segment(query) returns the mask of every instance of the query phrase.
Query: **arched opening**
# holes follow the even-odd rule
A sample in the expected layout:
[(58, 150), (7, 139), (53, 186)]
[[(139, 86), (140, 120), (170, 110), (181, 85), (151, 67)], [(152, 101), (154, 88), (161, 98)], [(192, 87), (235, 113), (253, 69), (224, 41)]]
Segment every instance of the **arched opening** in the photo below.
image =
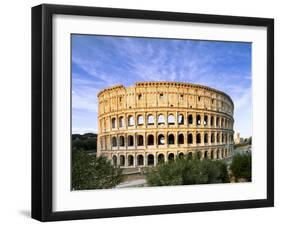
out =
[(118, 138), (114, 137), (112, 139), (112, 147), (117, 147), (117, 139)]
[(212, 115), (210, 121), (211, 126), (214, 126), (214, 117)]
[(204, 117), (204, 125), (205, 127), (208, 123), (208, 116), (206, 114)]
[(225, 136), (226, 135), (222, 134), (222, 143), (226, 142), (225, 141)]
[(168, 144), (174, 144), (175, 143), (174, 139), (174, 135), (173, 134), (169, 134), (168, 139)]
[(134, 118), (131, 114), (128, 118), (128, 125), (130, 126), (134, 126)]
[(164, 154), (159, 154), (157, 160), (158, 164), (164, 163), (165, 159)]
[(154, 165), (154, 156), (151, 154), (149, 154), (147, 158), (147, 161), (148, 165)]
[(178, 123), (179, 125), (183, 125), (184, 123), (184, 115), (183, 114), (179, 114), (178, 117)]
[(178, 144), (184, 144), (184, 135), (183, 134), (179, 134), (178, 137)]
[(204, 135), (204, 143), (207, 144), (208, 142), (208, 134), (206, 132)]
[(114, 155), (112, 158), (112, 162), (114, 166), (117, 166), (117, 157)]
[(158, 145), (164, 145), (165, 143), (165, 138), (163, 134), (160, 134), (158, 137)]
[(212, 149), (211, 154), (211, 159), (214, 159), (214, 151)]
[(182, 153), (179, 153), (178, 158), (182, 160), (183, 158), (184, 160), (184, 153), (180, 152)]
[(223, 160), (224, 156), (224, 150), (222, 148), (221, 153), (221, 157)]
[(188, 136), (188, 144), (192, 144), (193, 142), (193, 137), (192, 133), (189, 133)]
[(219, 124), (220, 118), (218, 116), (216, 119), (216, 126), (219, 127), (220, 125)]
[(216, 155), (217, 155), (216, 158), (219, 159), (220, 159), (220, 150), (218, 148)]
[(204, 159), (207, 159), (208, 157), (208, 151), (205, 151), (204, 154)]
[(144, 142), (143, 135), (138, 135), (137, 138), (137, 145), (139, 146), (143, 146), (144, 144)]
[(128, 158), (128, 166), (133, 166), (134, 164), (134, 157), (131, 155), (129, 155)]
[(174, 125), (175, 123), (175, 118), (173, 114), (170, 114), (168, 117), (168, 124), (170, 125)]
[(192, 152), (189, 152), (187, 156), (188, 161), (189, 160), (192, 160)]
[(148, 115), (147, 120), (148, 125), (154, 125), (154, 116), (152, 115)]
[(124, 166), (125, 164), (125, 156), (124, 155), (120, 155), (120, 166)]
[(197, 115), (196, 119), (196, 123), (197, 125), (201, 125), (201, 116), (199, 115)]
[(228, 153), (226, 148), (225, 153), (225, 158), (227, 158), (228, 157)]
[(224, 128), (224, 118), (222, 118), (221, 121), (221, 127)]
[(211, 135), (211, 143), (214, 143), (215, 141), (215, 134), (213, 132)]
[(121, 116), (119, 118), (119, 126), (120, 128), (124, 127), (124, 118), (125, 117)]
[(169, 153), (168, 157), (168, 161), (174, 161), (174, 154), (173, 153)]
[(193, 124), (193, 117), (190, 113), (190, 115), (188, 115), (188, 124), (191, 125)]
[(197, 133), (196, 138), (196, 143), (199, 144), (201, 143), (201, 134), (199, 133)]
[(165, 123), (165, 119), (163, 114), (160, 114), (158, 117), (158, 125), (166, 124)]
[(137, 117), (137, 121), (138, 125), (143, 125), (144, 123), (144, 119), (142, 115), (140, 115)]
[(149, 136), (148, 134), (148, 138), (147, 145), (154, 145), (154, 137), (151, 133)]
[(220, 135), (221, 134), (217, 133), (217, 143), (220, 143)]
[(195, 156), (197, 156), (195, 158), (200, 160), (202, 158), (202, 154), (201, 151), (197, 151)]
[(139, 166), (144, 165), (144, 159), (143, 155), (138, 155), (137, 158), (137, 165)]
[(124, 145), (125, 147), (125, 140), (124, 136), (120, 136), (119, 139), (119, 146), (123, 147)]
[(133, 146), (134, 144), (134, 137), (131, 135), (129, 135), (128, 138), (128, 146)]
[(116, 118), (112, 118), (111, 120), (112, 128), (116, 128)]

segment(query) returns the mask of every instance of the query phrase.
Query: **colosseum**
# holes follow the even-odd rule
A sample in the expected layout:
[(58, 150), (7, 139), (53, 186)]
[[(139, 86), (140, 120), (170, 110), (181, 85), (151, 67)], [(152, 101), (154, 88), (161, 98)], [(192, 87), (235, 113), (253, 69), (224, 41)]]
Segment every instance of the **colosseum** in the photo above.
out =
[(234, 104), (230, 97), (226, 94), (220, 91), (206, 86), (188, 83), (174, 82), (137, 82), (134, 86), (126, 87), (120, 85), (108, 88), (99, 92), (98, 97), (99, 104), (98, 117), (99, 128), (98, 133), (97, 155), (106, 157), (111, 160), (113, 165), (125, 168), (143, 167), (154, 166), (159, 163), (173, 160), (177, 157), (182, 158), (182, 157), (191, 158), (196, 153), (200, 158), (221, 159), (229, 157), (233, 151), (233, 127), (234, 121), (233, 116)]

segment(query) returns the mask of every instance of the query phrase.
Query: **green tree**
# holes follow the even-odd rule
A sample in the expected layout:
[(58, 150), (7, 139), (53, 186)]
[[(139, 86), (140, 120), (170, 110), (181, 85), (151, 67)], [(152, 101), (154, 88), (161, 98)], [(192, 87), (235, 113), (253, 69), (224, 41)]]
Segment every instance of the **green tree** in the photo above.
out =
[(97, 157), (93, 155), (87, 153), (87, 151), (74, 149), (72, 153), (72, 189), (76, 190), (93, 189), (103, 189), (110, 188), (114, 187), (122, 181), (122, 169), (112, 166), (111, 162), (104, 157)]
[(230, 167), (231, 172), (235, 178), (236, 181), (241, 178), (246, 180), (247, 181), (251, 181), (252, 177), (251, 168), (252, 168), (251, 163), (251, 153), (247, 153), (243, 154), (235, 154), (233, 157)]
[(157, 167), (146, 174), (147, 183), (151, 186), (156, 186), (179, 185), (200, 184), (221, 183), (225, 183), (229, 182), (228, 172), (226, 164), (221, 161), (212, 161), (207, 159), (201, 160), (196, 156), (191, 160), (187, 159), (178, 159), (174, 162), (170, 162), (158, 165)]

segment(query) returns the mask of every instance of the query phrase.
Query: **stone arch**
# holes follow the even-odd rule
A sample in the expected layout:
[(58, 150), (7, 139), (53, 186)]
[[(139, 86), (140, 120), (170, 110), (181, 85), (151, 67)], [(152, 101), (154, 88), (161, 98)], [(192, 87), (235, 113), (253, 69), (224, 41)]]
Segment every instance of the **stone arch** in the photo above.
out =
[(201, 117), (202, 116), (198, 115), (196, 117), (196, 125), (201, 125)]
[(147, 157), (147, 164), (150, 165), (154, 165), (154, 155), (153, 154), (149, 154)]
[(196, 135), (196, 143), (199, 144), (201, 143), (201, 135), (202, 134), (198, 133)]
[(170, 125), (174, 125), (175, 123), (175, 116), (173, 114), (169, 114), (168, 117), (168, 124)]
[(175, 139), (174, 134), (169, 134), (168, 137), (168, 144), (175, 144)]
[(221, 152), (221, 157), (223, 160), (224, 156), (224, 149), (222, 149)]
[(225, 154), (224, 155), (226, 159), (228, 156), (227, 149), (225, 149)]
[(150, 125), (154, 125), (154, 116), (151, 114), (147, 116), (147, 124)]
[(216, 158), (216, 159), (220, 159), (220, 149), (217, 149)]
[(174, 153), (169, 153), (168, 156), (168, 161), (174, 161), (174, 157), (175, 157)]
[(143, 115), (138, 115), (137, 120), (137, 124), (139, 125), (143, 125), (144, 123), (144, 119)]
[(131, 114), (129, 117), (128, 115), (128, 126), (134, 126), (135, 122), (134, 124), (134, 118)]
[(128, 166), (134, 166), (134, 156), (132, 155), (128, 155)]
[(116, 118), (115, 117), (111, 119), (111, 122), (112, 128), (116, 128)]
[(220, 125), (219, 121), (220, 123), (220, 117), (217, 117), (216, 120), (216, 127), (219, 127)]
[(188, 160), (192, 160), (193, 154), (192, 152), (188, 152), (187, 157)]
[(203, 124), (205, 126), (207, 126), (208, 122), (208, 116), (206, 115), (204, 115), (204, 119)]
[(215, 134), (213, 133), (211, 133), (211, 143), (214, 143), (215, 141)]
[(210, 121), (211, 126), (214, 126), (214, 116), (211, 116)]
[(198, 150), (196, 152), (196, 158), (200, 160), (201, 158), (202, 160), (202, 152)]
[(158, 135), (158, 145), (164, 145), (165, 143), (165, 136), (163, 134), (159, 134), (161, 135)]
[(178, 144), (184, 144), (184, 135), (183, 134), (179, 134), (178, 137)]
[(144, 142), (143, 135), (137, 135), (137, 145), (139, 146), (143, 146), (144, 144)]
[(208, 159), (208, 151), (206, 151), (208, 150), (204, 151), (204, 159)]
[(112, 147), (117, 147), (117, 138), (116, 137), (112, 137)]
[(204, 136), (204, 143), (207, 144), (208, 142), (208, 133), (205, 133)]
[(119, 159), (120, 157), (120, 166), (124, 166), (125, 164), (125, 156), (124, 155), (120, 155)]
[(122, 128), (126, 125), (123, 124), (125, 124), (124, 120), (124, 116), (120, 116), (119, 119), (119, 127)]
[(119, 146), (124, 147), (125, 145), (125, 140), (124, 136), (119, 136)]
[(131, 135), (129, 135), (127, 139), (128, 139), (128, 146), (133, 146), (134, 144), (134, 137)]
[(188, 144), (192, 144), (193, 142), (193, 135), (194, 134), (190, 133), (188, 135)]
[(178, 123), (179, 125), (183, 125), (184, 123), (184, 115), (183, 114), (179, 114), (178, 117)]
[(150, 134), (151, 135), (148, 135), (147, 141), (147, 145), (154, 145), (154, 135)]
[(217, 143), (220, 143), (220, 133), (218, 131), (217, 136)]
[(144, 159), (143, 155), (138, 155), (137, 158), (137, 165), (139, 166), (144, 165)]
[(178, 155), (179, 160), (180, 159), (184, 159), (184, 153), (182, 152), (181, 151)]
[(165, 123), (165, 119), (163, 114), (159, 114), (158, 117), (158, 125), (166, 124)]
[(189, 114), (188, 117), (188, 123), (189, 125), (193, 124), (193, 118), (192, 114)]
[(211, 155), (211, 159), (214, 159), (214, 151), (212, 149), (211, 153), (210, 157)]
[(112, 160), (112, 164), (115, 166), (117, 166), (117, 156), (115, 155), (113, 155)]
[(164, 163), (165, 159), (165, 158), (164, 154), (160, 153), (162, 154), (158, 154), (157, 159), (157, 163), (159, 164)]

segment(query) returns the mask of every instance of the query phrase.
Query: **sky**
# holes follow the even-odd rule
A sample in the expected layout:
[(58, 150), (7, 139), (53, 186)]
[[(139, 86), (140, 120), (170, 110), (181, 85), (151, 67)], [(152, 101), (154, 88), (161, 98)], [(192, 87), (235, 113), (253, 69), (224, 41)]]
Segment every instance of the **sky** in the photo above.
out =
[(235, 132), (239, 132), (242, 137), (247, 137), (252, 135), (252, 83), (251, 60), (251, 43), (237, 42), (207, 41), (148, 38), (121, 37), (111, 36), (84, 35), (72, 35), (72, 129), (72, 133), (97, 132), (98, 128), (97, 118), (98, 104), (97, 94), (100, 90), (114, 85), (121, 84), (125, 86), (131, 86), (138, 81), (172, 81), (193, 83), (205, 85), (222, 91), (228, 94), (232, 99), (234, 103), (234, 128)]

